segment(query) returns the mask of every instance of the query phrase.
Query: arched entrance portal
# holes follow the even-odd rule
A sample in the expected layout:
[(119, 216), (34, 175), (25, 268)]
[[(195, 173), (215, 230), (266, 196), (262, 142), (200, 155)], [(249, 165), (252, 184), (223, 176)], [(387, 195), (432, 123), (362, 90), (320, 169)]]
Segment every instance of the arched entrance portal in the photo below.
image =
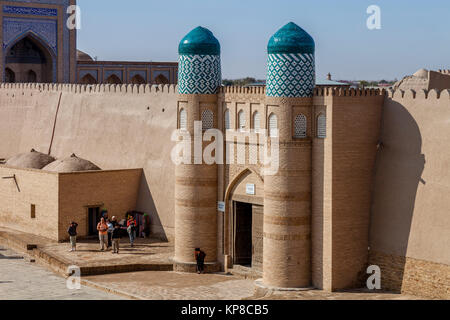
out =
[[(18, 41), (7, 50), (5, 58), (5, 64), (6, 70), (14, 70), (14, 78), (15, 82), (20, 82), (24, 83), (31, 82), (49, 83), (53, 82), (53, 76), (54, 72), (53, 67), (53, 59), (48, 49), (44, 46), (36, 39), (32, 35), (28, 35)], [(6, 71), (5, 76), (11, 78), (11, 72), (10, 74)]]
[(231, 257), (232, 264), (247, 267), (262, 273), (263, 251), (264, 197), (264, 183), (261, 177), (255, 172), (249, 169), (246, 169), (236, 176), (230, 184), (226, 193), (225, 199), (228, 209), (225, 216), (224, 227), (224, 247), (225, 253)]

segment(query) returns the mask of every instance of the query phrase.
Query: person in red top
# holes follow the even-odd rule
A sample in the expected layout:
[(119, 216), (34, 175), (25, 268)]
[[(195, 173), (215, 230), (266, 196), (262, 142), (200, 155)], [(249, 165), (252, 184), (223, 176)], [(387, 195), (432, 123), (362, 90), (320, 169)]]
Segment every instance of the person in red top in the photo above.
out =
[(135, 219), (131, 216), (130, 215), (127, 221), (127, 231), (129, 235), (131, 247), (135, 246), (134, 245), (134, 241), (136, 237), (137, 224)]

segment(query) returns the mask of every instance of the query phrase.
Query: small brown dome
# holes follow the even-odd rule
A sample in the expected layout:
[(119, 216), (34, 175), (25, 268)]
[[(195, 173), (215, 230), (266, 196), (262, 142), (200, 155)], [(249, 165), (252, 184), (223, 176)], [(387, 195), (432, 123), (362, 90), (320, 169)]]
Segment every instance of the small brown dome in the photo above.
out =
[(98, 166), (87, 160), (79, 158), (74, 154), (70, 157), (62, 160), (57, 160), (49, 164), (41, 170), (46, 171), (64, 173), (76, 172), (91, 171), (95, 171), (102, 170)]
[(80, 50), (77, 50), (77, 61), (94, 61), (91, 56), (84, 52)]
[(6, 161), (6, 165), (8, 166), (20, 168), (37, 169), (41, 169), (51, 163), (55, 161), (55, 158), (45, 154), (36, 151), (36, 150), (32, 149), (31, 152), (17, 155), (13, 157)]

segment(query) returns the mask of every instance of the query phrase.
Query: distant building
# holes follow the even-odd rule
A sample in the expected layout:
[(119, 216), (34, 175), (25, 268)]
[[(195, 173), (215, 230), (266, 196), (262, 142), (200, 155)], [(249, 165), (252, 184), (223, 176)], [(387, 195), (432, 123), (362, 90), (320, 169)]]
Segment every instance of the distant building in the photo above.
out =
[[(316, 87), (346, 87), (350, 88), (351, 84), (349, 83), (339, 81), (335, 81), (331, 80), (331, 74), (328, 74), (328, 78), (326, 79), (316, 79)], [(265, 87), (266, 85), (266, 81), (259, 81), (257, 82), (251, 83), (245, 86), (246, 87)]]
[(403, 79), (394, 84), (393, 88), (396, 89), (407, 90), (411, 89), (416, 91), (421, 90), (429, 90), (434, 89), (441, 90), (450, 88), (450, 70), (446, 70), (430, 71), (425, 69), (421, 69), (412, 75), (404, 77)]
[(77, 50), (77, 82), (81, 84), (96, 84), (100, 83), (117, 84), (127, 83), (130, 84), (174, 84), (177, 82), (178, 62), (136, 62), (114, 61), (94, 61), (87, 53)]
[(69, 18), (66, 7), (77, 4), (75, 0), (62, 0), (46, 1), (30, 0), (22, 1), (3, 2), (0, 6), (0, 40), (2, 44), (2, 50), (0, 50), (0, 82), (13, 83), (76, 83), (89, 84), (106, 83), (119, 84), (123, 83), (144, 84), (175, 84), (177, 79), (178, 62), (133, 62), (111, 61), (95, 61), (87, 54), (81, 51), (77, 51), (76, 36), (76, 29), (71, 30), (65, 26)]

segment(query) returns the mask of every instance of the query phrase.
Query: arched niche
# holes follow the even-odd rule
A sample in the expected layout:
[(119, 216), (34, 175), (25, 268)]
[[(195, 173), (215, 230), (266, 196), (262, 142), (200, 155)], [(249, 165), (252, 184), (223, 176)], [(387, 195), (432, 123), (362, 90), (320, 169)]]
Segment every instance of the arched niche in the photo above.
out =
[(154, 82), (156, 84), (169, 84), (169, 80), (162, 74), (159, 74), (159, 75), (155, 77)]
[(30, 32), (20, 37), (6, 48), (5, 53), (5, 67), (14, 71), (15, 82), (27, 83), (28, 82), (53, 83), (56, 77), (55, 62), (55, 55), (45, 42), (32, 32)]
[(106, 83), (109, 84), (122, 84), (122, 82), (119, 78), (119, 77), (113, 74), (111, 75), (106, 79)]
[(80, 83), (81, 84), (87, 84), (91, 85), (93, 84), (97, 84), (97, 80), (90, 74), (89, 73), (85, 75), (81, 78)]
[(137, 75), (133, 76), (130, 80), (131, 84), (136, 84), (140, 85), (141, 84), (146, 84), (146, 82), (144, 78), (140, 75)]

